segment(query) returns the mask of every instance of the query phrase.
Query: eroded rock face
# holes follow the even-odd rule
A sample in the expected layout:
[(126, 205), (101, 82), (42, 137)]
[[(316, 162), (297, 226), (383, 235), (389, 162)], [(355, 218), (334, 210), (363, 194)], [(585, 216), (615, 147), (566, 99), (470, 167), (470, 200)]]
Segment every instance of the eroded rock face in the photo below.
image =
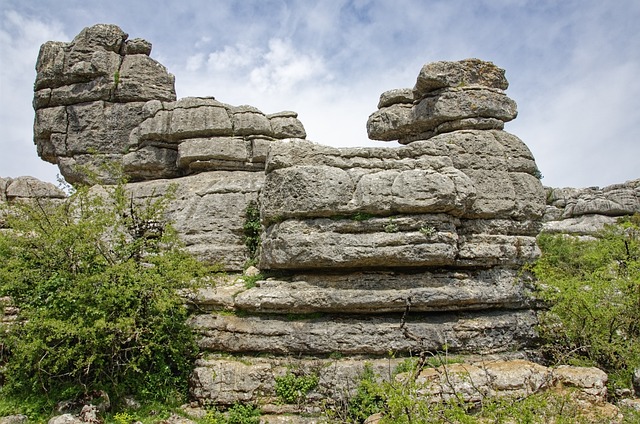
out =
[[(113, 164), (122, 166), (126, 177), (133, 181), (172, 178), (211, 170), (241, 170), (262, 171), (269, 144), (275, 140), (291, 137), (305, 138), (306, 133), (295, 112), (288, 111), (267, 115), (250, 106), (232, 106), (221, 103), (212, 98), (187, 98), (176, 101), (174, 78), (161, 64), (149, 57), (152, 45), (144, 39), (127, 40), (128, 36), (118, 26), (101, 24), (84, 29), (71, 43), (49, 42), (42, 45), (36, 66), (37, 73), (33, 105), (35, 110), (34, 138), (40, 157), (59, 166), (62, 175), (71, 183), (115, 183), (117, 176), (113, 171)], [(88, 173), (95, 173), (95, 179), (89, 178)]]
[[(516, 117), (516, 104), (503, 93), (508, 84), (500, 67), (475, 59), (424, 65), (414, 88), (386, 91), (367, 126), (371, 139), (398, 140), (407, 145), (395, 148), (334, 148), (310, 143), (296, 114), (288, 111), (267, 115), (252, 106), (232, 106), (210, 97), (175, 98), (172, 75), (148, 56), (151, 44), (141, 39), (130, 40), (117, 26), (100, 25), (86, 29), (70, 43), (45, 43), (37, 64), (34, 135), (41, 157), (57, 164), (70, 182), (88, 182), (79, 165), (96, 170), (101, 161), (122, 166), (135, 200), (143, 201), (176, 189), (167, 213), (190, 251), (209, 263), (221, 263), (226, 270), (240, 270), (249, 258), (244, 241), (247, 205), (259, 203), (261, 228), (258, 266), (264, 271), (278, 271), (280, 276), (245, 285), (242, 281), (205, 288), (189, 299), (198, 312), (191, 321), (204, 351), (220, 351), (235, 354), (384, 356), (447, 349), (451, 352), (488, 354), (520, 350), (536, 341), (536, 316), (529, 292), (530, 280), (519, 269), (540, 254), (535, 243), (544, 210), (545, 195), (532, 154), (520, 139), (502, 130), (503, 123)], [(273, 368), (278, 360), (265, 361), (256, 367), (228, 362), (202, 363), (194, 375), (193, 393), (198, 399), (222, 403), (249, 402), (273, 391)], [(112, 182), (113, 174), (98, 173), (100, 182)], [(236, 387), (238, 374), (248, 378)]]
[(602, 188), (594, 187), (580, 189), (572, 188), (546, 188), (546, 207), (543, 220), (543, 231), (553, 233), (559, 233), (579, 235), (592, 235), (603, 229), (605, 225), (615, 224), (618, 217), (640, 213), (640, 178)]
[(144, 108), (149, 117), (130, 133), (128, 144), (129, 152), (123, 158), (125, 173), (134, 180), (149, 180), (159, 178), (173, 178), (206, 171), (248, 171), (263, 172), (268, 150), (271, 144), (285, 138), (296, 137), (304, 138), (306, 133), (295, 112), (283, 112), (267, 116), (252, 106), (233, 106), (222, 103), (212, 98), (185, 98), (174, 102), (149, 101)]
[(543, 210), (544, 192), (538, 179), (533, 175), (537, 169), (529, 150), (517, 137), (501, 131), (466, 130), (442, 135), (395, 149), (358, 148), (354, 149), (334, 149), (299, 140), (292, 140), (273, 146), (270, 153), (265, 184), (261, 197), (262, 217), (266, 229), (262, 246), (261, 267), (271, 269), (298, 269), (380, 267), (469, 266), (519, 265), (537, 256), (535, 240)]
[(175, 192), (167, 208), (167, 217), (172, 223), (189, 251), (201, 260), (213, 264), (218, 264), (225, 270), (241, 270), (250, 256), (244, 242), (243, 226), (245, 222), (245, 209), (249, 203), (257, 201), (258, 193), (263, 183), (263, 177), (260, 173), (249, 172), (211, 171), (176, 179), (162, 179), (128, 184), (127, 189), (139, 200), (163, 196), (169, 191)]
[(475, 59), (469, 59), (456, 62), (436, 62), (424, 65), (412, 90), (408, 89), (391, 90), (382, 94), (378, 106), (379, 110), (371, 115), (367, 123), (367, 131), (371, 139), (388, 141), (397, 140), (404, 145), (416, 140), (425, 140), (439, 134), (466, 129), (502, 129), (505, 123), (517, 117), (517, 108), (515, 102), (507, 97), (504, 92), (508, 86), (503, 70), (488, 62)]
[(100, 164), (118, 162), (126, 152), (130, 132), (146, 118), (143, 108), (146, 102), (153, 99), (167, 101), (175, 101), (174, 77), (160, 64), (148, 56), (151, 50), (151, 43), (138, 39), (127, 41), (128, 35), (117, 26), (100, 24), (85, 29), (69, 43), (49, 42), (42, 45), (36, 66), (37, 75), (34, 87), (34, 108), (36, 112), (34, 127), (34, 139), (40, 156), (45, 160), (59, 165), (62, 174), (70, 183), (87, 182), (87, 178), (78, 167), (85, 167), (97, 172), (101, 182), (113, 182), (111, 173), (101, 168)]

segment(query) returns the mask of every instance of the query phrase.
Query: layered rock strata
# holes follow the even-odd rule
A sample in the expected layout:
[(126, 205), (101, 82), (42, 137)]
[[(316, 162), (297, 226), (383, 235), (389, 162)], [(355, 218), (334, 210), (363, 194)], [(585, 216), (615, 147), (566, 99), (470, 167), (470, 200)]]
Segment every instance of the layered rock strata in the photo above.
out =
[(391, 90), (382, 94), (378, 106), (379, 110), (371, 115), (367, 123), (367, 130), (370, 138), (376, 140), (398, 140), (402, 145), (417, 140), (424, 140), (440, 134), (466, 129), (503, 129), (505, 123), (515, 118), (517, 114), (516, 104), (503, 93), (508, 86), (504, 71), (491, 63), (475, 59), (468, 59), (457, 62), (436, 62), (424, 65), (413, 89), (401, 89)]
[[(393, 90), (382, 94), (378, 110), (368, 120), (370, 138), (401, 141), (406, 147), (336, 149), (306, 141), (304, 128), (293, 111), (267, 115), (250, 106), (231, 106), (209, 97), (175, 99), (172, 77), (163, 66), (149, 58), (150, 44), (143, 40), (131, 40), (116, 26), (100, 25), (83, 30), (71, 43), (45, 43), (37, 64), (34, 137), (41, 157), (57, 164), (70, 182), (91, 182), (77, 165), (97, 170), (99, 182), (112, 182), (116, 175), (99, 167), (101, 162), (122, 167), (135, 200), (161, 196), (174, 186), (175, 196), (166, 212), (190, 250), (211, 263), (220, 262), (228, 270), (240, 270), (249, 256), (243, 240), (247, 206), (259, 204), (261, 227), (258, 266), (272, 277), (251, 285), (234, 281), (204, 289), (189, 298), (196, 311), (191, 321), (205, 352), (224, 352), (242, 357), (254, 353), (275, 355), (265, 361), (277, 367), (289, 355), (303, 356), (299, 366), (305, 369), (331, 354), (351, 356), (359, 371), (366, 358), (442, 350), (454, 353), (494, 354), (521, 350), (534, 343), (536, 318), (528, 291), (529, 281), (519, 268), (539, 255), (534, 239), (540, 228), (545, 196), (533, 157), (522, 141), (502, 129), (503, 123), (516, 117), (516, 104), (503, 93), (507, 86), (504, 71), (490, 63), (474, 59), (425, 65), (413, 89)], [(194, 373), (193, 395), (202, 403), (230, 403), (237, 362), (202, 360)], [(255, 400), (257, 395), (247, 389), (242, 401)], [(199, 389), (210, 383), (217, 389)], [(264, 371), (247, 368), (249, 374)]]
[(123, 175), (130, 181), (129, 188), (139, 198), (161, 196), (173, 187), (177, 194), (168, 207), (168, 218), (173, 221), (188, 249), (202, 260), (219, 264), (226, 270), (240, 270), (249, 258), (244, 238), (245, 209), (256, 201), (264, 180), (265, 161), (271, 144), (290, 137), (305, 138), (307, 133), (295, 112), (285, 111), (266, 115), (253, 106), (232, 106), (208, 97), (176, 99), (173, 77), (164, 66), (149, 57), (152, 44), (142, 39), (129, 40), (128, 35), (115, 25), (98, 25), (84, 29), (71, 43), (47, 42), (41, 48), (36, 67), (34, 139), (42, 159), (58, 164), (61, 173), (69, 183), (77, 184), (113, 183)]
[(187, 98), (176, 101), (174, 78), (165, 67), (150, 57), (151, 43), (141, 39), (128, 40), (128, 35), (115, 25), (98, 25), (84, 29), (71, 43), (49, 42), (42, 45), (36, 66), (37, 73), (33, 105), (36, 112), (34, 127), (34, 141), (42, 158), (59, 166), (62, 175), (71, 183), (113, 183), (118, 176), (113, 169), (122, 167), (130, 181), (178, 177), (204, 171), (229, 170), (263, 171), (267, 148), (272, 141), (290, 137), (306, 137), (305, 131), (295, 112), (288, 111), (267, 115), (250, 106), (233, 106), (221, 103), (212, 98)]
[[(466, 363), (451, 364), (425, 368), (417, 377), (407, 373), (396, 374), (402, 361), (394, 358), (368, 360), (366, 366), (381, 380), (393, 380), (402, 385), (413, 377), (422, 388), (417, 391), (424, 400), (435, 403), (455, 398), (469, 402), (479, 402), (488, 397), (524, 397), (547, 390), (559, 390), (563, 388), (575, 388), (581, 397), (595, 403), (605, 403), (607, 393), (607, 374), (596, 368), (584, 368), (565, 366), (550, 368), (517, 358), (506, 360), (489, 357), (479, 358), (468, 357)], [(307, 412), (314, 412), (327, 398), (335, 402), (348, 400), (355, 395), (364, 367), (363, 361), (355, 359), (317, 359), (313, 361), (305, 361), (294, 358), (272, 360), (256, 357), (231, 358), (213, 357), (206, 360), (200, 360), (192, 379), (193, 391), (201, 399), (215, 399), (222, 405), (251, 402), (259, 398), (264, 410), (268, 411), (276, 406), (279, 400), (276, 394), (276, 378), (280, 378), (294, 370), (301, 376), (317, 375), (318, 384), (307, 397)]]
[(559, 233), (579, 235), (592, 235), (603, 229), (607, 225), (615, 224), (619, 217), (631, 215), (640, 213), (640, 178), (602, 188), (594, 187), (578, 189), (574, 188), (546, 188), (546, 198), (547, 204), (543, 219), (543, 231), (553, 233)]
[[(545, 195), (533, 157), (521, 140), (501, 130), (477, 127), (421, 136), (426, 126), (413, 133), (418, 139), (409, 141), (401, 124), (395, 136), (409, 145), (395, 148), (333, 148), (294, 138), (271, 146), (266, 164), (266, 177), (259, 199), (263, 227), (258, 267), (278, 274), (247, 289), (240, 281), (199, 292), (192, 300), (202, 309), (214, 311), (194, 317), (191, 324), (202, 336), (200, 344), (205, 350), (233, 352), (239, 355), (251, 353), (320, 356), (335, 354), (380, 356), (390, 352), (400, 355), (446, 348), (449, 352), (490, 354), (523, 349), (534, 341), (536, 319), (528, 289), (529, 282), (520, 267), (539, 256), (535, 238), (540, 229)], [(492, 84), (490, 93), (506, 87), (502, 71), (491, 64), (474, 60), (437, 66), (456, 69), (459, 74), (445, 83), (457, 86), (461, 80), (475, 89), (456, 93), (474, 96), (483, 84)], [(423, 70), (412, 93), (444, 89), (438, 85), (429, 86)], [(402, 99), (407, 90), (382, 94), (381, 106)], [(422, 109), (424, 121), (440, 121), (439, 111)], [(195, 374), (211, 372), (204, 368), (228, 366), (218, 361), (198, 368)]]

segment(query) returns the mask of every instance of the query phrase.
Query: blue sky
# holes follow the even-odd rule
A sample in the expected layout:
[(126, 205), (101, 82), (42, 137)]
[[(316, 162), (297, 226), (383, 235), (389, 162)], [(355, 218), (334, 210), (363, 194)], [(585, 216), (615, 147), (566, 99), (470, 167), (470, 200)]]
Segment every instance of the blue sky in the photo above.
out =
[(34, 67), (40, 45), (48, 40), (69, 41), (85, 27), (98, 23), (117, 23), (131, 38), (142, 37), (153, 43), (152, 57), (164, 64), (176, 77), (177, 96), (212, 96), (225, 103), (254, 105), (267, 114), (287, 109), (297, 111), (310, 140), (335, 146), (393, 146), (397, 144), (368, 141), (365, 128), (368, 115), (375, 111), (380, 93), (393, 88), (412, 87), (423, 63), (440, 60), (457, 60), (472, 57), (488, 60), (505, 69), (511, 85), (506, 93), (518, 103), (519, 117), (505, 127), (531, 147), (547, 186), (604, 186), (640, 177), (640, 0), (593, 1), (461, 0), (371, 0), (280, 1), (268, 0), (97, 1), (91, 0), (0, 0), (0, 176), (31, 175), (54, 182), (58, 168), (38, 159), (32, 140)]

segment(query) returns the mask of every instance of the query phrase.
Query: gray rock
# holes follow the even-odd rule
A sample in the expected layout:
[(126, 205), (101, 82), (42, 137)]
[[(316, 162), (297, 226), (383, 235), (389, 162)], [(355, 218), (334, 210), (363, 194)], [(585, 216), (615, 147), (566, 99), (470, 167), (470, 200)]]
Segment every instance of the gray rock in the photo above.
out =
[(618, 406), (634, 410), (635, 411), (640, 412), (640, 399), (622, 399), (618, 402)]
[(247, 111), (237, 112), (232, 114), (231, 117), (233, 125), (233, 133), (238, 136), (255, 135), (262, 135), (271, 136), (273, 133), (269, 119), (265, 115), (260, 112)]
[(119, 68), (119, 74), (116, 82), (114, 81), (115, 88), (114, 95), (115, 100), (119, 102), (135, 102), (151, 100), (172, 101), (176, 100), (175, 87), (174, 88), (175, 80), (173, 75), (169, 74), (165, 67), (156, 61), (143, 54), (134, 54), (130, 55), (125, 55)]
[(229, 162), (228, 167), (234, 169), (241, 169), (250, 168), (249, 163), (251, 159), (247, 147), (250, 143), (239, 137), (212, 137), (210, 138), (198, 138), (183, 140), (178, 147), (178, 166), (183, 169), (204, 170), (204, 166), (211, 161), (217, 161), (215, 169), (221, 169), (220, 162)]
[(20, 199), (63, 199), (67, 197), (66, 193), (51, 183), (39, 180), (33, 177), (24, 176), (13, 179), (0, 179), (0, 200), (8, 201), (12, 201)]
[[(391, 140), (406, 139), (412, 135), (421, 134), (427, 135), (442, 132), (448, 132), (459, 129), (491, 129), (501, 126), (496, 121), (507, 122), (515, 118), (517, 114), (517, 107), (515, 103), (501, 92), (482, 88), (457, 88), (443, 91), (426, 97), (409, 109), (406, 104), (397, 104), (381, 109), (370, 116), (367, 125), (368, 137), (375, 140)], [(442, 124), (454, 122), (448, 126)]]
[[(422, 272), (409, 274), (398, 272), (362, 272), (342, 274), (298, 274), (290, 280), (271, 279), (258, 282), (256, 287), (235, 294), (232, 304), (236, 309), (256, 313), (286, 313), (293, 311), (300, 313), (360, 313), (365, 314), (403, 312), (408, 304), (413, 312), (432, 312), (493, 309), (498, 308), (516, 309), (529, 307), (530, 300), (524, 293), (523, 282), (519, 271), (508, 269), (492, 269), (479, 271), (437, 272)], [(210, 303), (219, 296), (213, 291), (199, 300), (203, 303)]]
[[(456, 399), (468, 402), (478, 402), (488, 397), (524, 397), (549, 389), (558, 390), (567, 386), (575, 388), (592, 401), (605, 402), (607, 375), (599, 369), (562, 366), (555, 369), (549, 368), (527, 361), (485, 361), (474, 364), (452, 364), (423, 370), (416, 380), (419, 396), (430, 402), (438, 402)], [(401, 374), (396, 378), (401, 382), (408, 377)]]
[(146, 40), (139, 38), (135, 38), (126, 41), (124, 47), (123, 54), (128, 55), (133, 55), (137, 54), (150, 55), (152, 48), (152, 44)]
[(545, 210), (543, 231), (553, 233), (566, 233), (578, 235), (593, 235), (599, 232), (607, 225), (615, 223), (618, 217), (640, 213), (640, 179), (636, 179), (603, 188), (594, 187), (578, 189), (574, 188), (546, 188), (546, 195), (547, 206)]
[(0, 417), (0, 424), (24, 424), (28, 423), (28, 417), (25, 415), (20, 414), (18, 415), (13, 415), (2, 417)]
[(123, 168), (124, 172), (128, 175), (131, 181), (165, 178), (171, 178), (179, 176), (177, 162), (179, 153), (172, 149), (150, 146), (145, 146), (138, 150), (124, 155), (122, 159)]
[(384, 92), (380, 95), (380, 99), (378, 105), (379, 109), (390, 106), (396, 104), (407, 104), (412, 105), (414, 101), (413, 90), (409, 88), (403, 89), (395, 89)]
[(517, 105), (503, 93), (508, 86), (503, 70), (488, 62), (481, 61), (477, 59), (469, 59), (458, 62), (436, 62), (425, 65), (419, 75), (413, 91), (406, 89), (391, 90), (382, 94), (378, 106), (379, 110), (370, 116), (367, 123), (367, 132), (371, 139), (384, 141), (397, 140), (404, 144), (427, 139), (439, 134), (468, 129), (485, 130), (502, 129), (505, 123), (517, 117)]
[(225, 315), (199, 315), (192, 318), (191, 325), (200, 335), (199, 344), (201, 348), (209, 351), (240, 352), (261, 352), (279, 354), (328, 354), (335, 352), (347, 355), (384, 355), (390, 352), (440, 351), (446, 343), (450, 352), (462, 352), (489, 353), (520, 349), (531, 343), (536, 336), (533, 327), (536, 322), (535, 313), (528, 311), (504, 311), (488, 312), (484, 311), (461, 314), (445, 313), (434, 315), (413, 315), (411, 320), (406, 323), (406, 328), (413, 336), (407, 338), (400, 327), (399, 317), (371, 316), (357, 318), (331, 315), (292, 321), (282, 316), (255, 316), (241, 317)]
[(508, 88), (508, 83), (505, 77), (505, 71), (499, 68), (492, 63), (476, 59), (467, 59), (456, 62), (434, 62), (424, 65), (418, 76), (414, 91), (416, 98), (421, 98), (425, 95), (437, 90), (444, 88), (454, 88), (470, 86), (480, 86), (505, 90)]
[(52, 418), (48, 421), (48, 424), (84, 424), (84, 422), (79, 418), (67, 413), (62, 415), (56, 416)]
[(141, 201), (163, 195), (173, 186), (175, 190), (175, 197), (168, 205), (167, 218), (171, 220), (188, 250), (201, 259), (211, 264), (219, 264), (226, 270), (242, 270), (245, 262), (249, 259), (243, 236), (243, 228), (245, 221), (245, 210), (249, 203), (257, 200), (258, 192), (262, 186), (264, 177), (261, 173), (237, 171), (233, 172), (217, 171), (206, 172), (177, 179), (166, 179), (131, 183), (127, 187), (133, 194), (135, 198)]
[[(40, 156), (45, 160), (59, 165), (63, 176), (70, 182), (89, 182), (86, 176), (70, 165), (81, 162), (94, 169), (99, 168), (102, 161), (106, 159), (119, 163), (129, 141), (129, 133), (143, 121), (142, 107), (147, 100), (156, 99), (166, 101), (175, 100), (174, 79), (163, 66), (147, 56), (150, 50), (150, 43), (137, 39), (125, 44), (128, 35), (115, 25), (96, 25), (85, 29), (70, 43), (49, 42), (42, 45), (36, 66), (37, 72), (33, 105), (37, 112), (34, 127), (34, 139)], [(96, 153), (96, 160), (76, 157)], [(113, 181), (113, 176), (105, 175), (102, 182)]]
[[(471, 266), (518, 265), (539, 255), (534, 239), (544, 207), (544, 192), (538, 179), (533, 175), (537, 170), (530, 152), (518, 138), (500, 131), (483, 131), (473, 130), (445, 134), (398, 149), (335, 149), (300, 140), (282, 141), (272, 146), (266, 168), (267, 174), (261, 197), (261, 217), (266, 228), (263, 238), (260, 263), (263, 268), (311, 269), (341, 267)], [(505, 218), (524, 223), (521, 227), (504, 231)], [(487, 218), (497, 220), (495, 225), (486, 223)], [(484, 224), (478, 226), (471, 225), (476, 219)], [(429, 229), (433, 230), (428, 238), (424, 233)]]
[(273, 137), (280, 139), (291, 138), (306, 138), (306, 132), (301, 122), (297, 118), (297, 113), (294, 117), (289, 113), (279, 113), (281, 114), (269, 115), (268, 116), (270, 123)]
[(640, 395), (640, 368), (636, 368), (633, 373), (632, 378), (632, 384), (635, 392), (637, 396)]

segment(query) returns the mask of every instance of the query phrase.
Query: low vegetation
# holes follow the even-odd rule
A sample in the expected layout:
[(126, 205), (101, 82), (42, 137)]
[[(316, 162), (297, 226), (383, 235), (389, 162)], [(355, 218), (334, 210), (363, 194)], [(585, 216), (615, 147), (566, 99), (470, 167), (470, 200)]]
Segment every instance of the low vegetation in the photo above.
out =
[(640, 274), (640, 215), (636, 214), (614, 226), (609, 226), (595, 239), (583, 240), (569, 236), (541, 234), (538, 239), (543, 255), (532, 268), (539, 281), (539, 296), (548, 303), (549, 309), (541, 315), (540, 332), (544, 340), (543, 350), (550, 363), (596, 366), (607, 372), (610, 380), (609, 394), (615, 395), (617, 389), (631, 388), (631, 377), (634, 369), (640, 368)]
[(7, 231), (0, 232), (0, 296), (8, 297), (19, 310), (17, 320), (4, 328), (0, 360), (3, 364), (0, 415), (10, 413), (11, 405), (27, 405), (30, 413), (50, 412), (57, 401), (81, 398), (93, 392), (105, 391), (115, 406), (126, 395), (132, 395), (142, 401), (181, 401), (187, 394), (187, 380), (198, 352), (194, 337), (186, 321), (188, 312), (176, 292), (177, 288), (189, 287), (200, 277), (211, 271), (184, 251), (171, 225), (164, 222), (163, 215), (169, 196), (161, 196), (142, 205), (135, 205), (122, 184), (98, 192), (82, 187), (74, 191), (65, 203), (28, 202), (12, 205), (6, 216)]

